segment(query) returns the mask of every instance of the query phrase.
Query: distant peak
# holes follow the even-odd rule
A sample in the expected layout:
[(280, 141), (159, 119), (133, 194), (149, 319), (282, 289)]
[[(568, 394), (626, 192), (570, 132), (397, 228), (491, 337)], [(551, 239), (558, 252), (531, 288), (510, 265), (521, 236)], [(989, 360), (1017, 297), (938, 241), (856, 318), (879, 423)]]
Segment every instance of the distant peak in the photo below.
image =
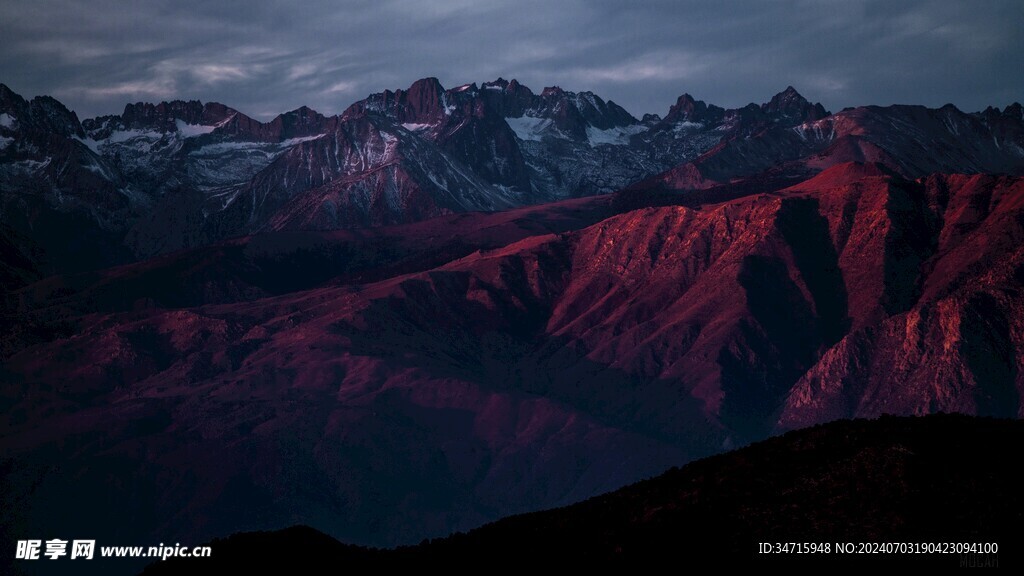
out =
[(699, 122), (703, 120), (708, 110), (708, 105), (704, 102), (696, 99), (688, 93), (683, 93), (665, 116), (665, 120), (671, 122), (678, 122), (682, 121), (691, 122)]
[(527, 93), (532, 94), (528, 88), (524, 86), (516, 79), (507, 80), (502, 77), (499, 77), (495, 80), (482, 83), (483, 88), (500, 89), (503, 91), (512, 92), (524, 91)]
[(691, 108), (701, 101), (696, 100), (695, 98), (688, 93), (685, 93), (678, 97), (675, 106), (680, 107), (687, 108)]
[(42, 95), (38, 96), (35, 96), (31, 102), (40, 104), (54, 106), (59, 108), (66, 109), (66, 108), (61, 102), (54, 98), (50, 96), (46, 95)]
[(415, 81), (410, 87), (408, 91), (411, 92), (419, 90), (432, 90), (440, 92), (445, 91), (439, 80), (435, 77), (427, 77)]
[(792, 86), (787, 86), (787, 88), (773, 97), (771, 101), (772, 103), (779, 102), (799, 102), (803, 103), (808, 101)]
[(3, 83), (0, 83), (0, 101), (7, 100), (13, 98), (21, 98), (16, 93)]
[(565, 94), (565, 91), (561, 87), (557, 86), (553, 86), (549, 87), (545, 87), (541, 94), (542, 97), (553, 96), (560, 96)]
[(80, 122), (75, 112), (71, 111), (59, 101), (49, 96), (37, 96), (28, 102), (29, 112), (34, 122), (47, 127), (50, 131), (67, 136), (74, 134), (83, 134)]
[(280, 115), (282, 117), (288, 118), (309, 119), (317, 119), (322, 117), (321, 114), (307, 106), (303, 105), (298, 108)]
[(791, 85), (776, 95), (768, 103), (760, 105), (761, 110), (770, 116), (781, 117), (802, 122), (818, 120), (829, 115), (820, 103), (812, 104)]

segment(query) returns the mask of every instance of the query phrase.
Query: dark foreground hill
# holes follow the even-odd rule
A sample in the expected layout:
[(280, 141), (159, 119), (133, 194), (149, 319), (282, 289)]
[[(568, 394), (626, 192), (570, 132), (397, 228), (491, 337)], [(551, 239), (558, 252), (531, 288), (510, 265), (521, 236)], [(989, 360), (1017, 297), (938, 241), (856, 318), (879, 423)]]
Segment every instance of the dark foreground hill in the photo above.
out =
[[(841, 421), (793, 432), (729, 453), (701, 460), (611, 493), (563, 508), (507, 518), (469, 532), (398, 549), (378, 550), (345, 545), (313, 529), (299, 526), (279, 531), (238, 534), (212, 544), (212, 557), (199, 560), (169, 560), (146, 568), (145, 575), (256, 573), (269, 562), (330, 568), (330, 572), (397, 565), (464, 570), (510, 565), (536, 565), (550, 561), (608, 565), (666, 561), (683, 569), (738, 564), (808, 566), (863, 565), (921, 567), (1011, 566), (1020, 564), (1024, 514), (1023, 471), (1015, 462), (1024, 437), (1024, 422), (941, 414), (924, 417), (884, 417), (874, 420)], [(839, 554), (836, 543), (898, 543), (962, 543), (998, 543), (998, 554)], [(812, 555), (757, 554), (759, 543), (829, 543), (831, 553)]]

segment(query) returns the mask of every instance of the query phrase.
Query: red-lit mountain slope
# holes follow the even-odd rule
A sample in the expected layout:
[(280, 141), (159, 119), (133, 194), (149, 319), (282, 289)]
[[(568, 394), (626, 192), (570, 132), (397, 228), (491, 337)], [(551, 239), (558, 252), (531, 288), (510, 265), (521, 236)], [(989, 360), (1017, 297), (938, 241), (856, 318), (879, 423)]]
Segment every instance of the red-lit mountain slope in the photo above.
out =
[[(108, 518), (104, 535), (154, 533), (198, 537), (305, 522), (357, 543), (406, 542), (465, 528), (501, 515), (567, 503), (622, 485), (693, 458), (763, 438), (773, 431), (853, 415), (955, 411), (984, 415), (1020, 416), (1020, 253), (1022, 180), (1000, 176), (935, 176), (909, 181), (881, 166), (843, 163), (793, 188), (720, 202), (643, 208), (526, 235), (514, 223), (506, 246), (485, 243), (488, 217), (442, 221), (482, 248), (424, 268), (407, 261), (393, 273), (346, 277), (238, 298), (190, 296), (189, 304), (112, 305), (120, 278), (159, 278), (160, 261), (141, 272), (125, 269), (69, 291), (54, 329), (17, 342), (5, 360), (0, 435), (12, 502), (5, 523), (98, 530), (96, 517)], [(14, 294), (29, 308), (62, 295), (35, 285)], [(76, 513), (54, 518), (57, 503)]]

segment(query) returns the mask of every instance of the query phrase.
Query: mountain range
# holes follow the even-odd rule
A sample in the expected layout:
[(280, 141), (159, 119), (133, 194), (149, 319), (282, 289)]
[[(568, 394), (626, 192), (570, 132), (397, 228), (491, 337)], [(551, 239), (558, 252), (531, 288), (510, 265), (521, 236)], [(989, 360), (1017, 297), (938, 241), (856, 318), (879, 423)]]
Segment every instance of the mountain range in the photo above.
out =
[(223, 105), (181, 101), (128, 105), (123, 114), (81, 121), (53, 98), (24, 99), (0, 85), (0, 397), (1, 532), (89, 534), (115, 542), (138, 538), (194, 542), (238, 532), (305, 524), (358, 546), (407, 544), (472, 528), (500, 517), (579, 502), (688, 462), (793, 430), (844, 418), (952, 412), (1020, 419), (1024, 338), (1024, 118), (1020, 104), (973, 113), (916, 106), (858, 107), (832, 114), (788, 88), (766, 103), (728, 110), (682, 95), (665, 116), (636, 117), (595, 95), (548, 88), (537, 94), (513, 80), (446, 88), (427, 78), (404, 90), (374, 94), (330, 118), (303, 107), (263, 124)]
[(949, 106), (934, 110), (917, 106), (861, 107), (830, 114), (819, 104), (812, 104), (790, 87), (763, 104), (728, 110), (682, 95), (663, 118), (649, 114), (638, 120), (616, 104), (591, 93), (545, 88), (539, 95), (512, 79), (444, 89), (436, 79), (426, 78), (405, 89), (374, 94), (329, 118), (303, 106), (263, 124), (223, 104), (192, 101), (128, 104), (122, 114), (83, 120), (51, 97), (26, 100), (0, 84), (0, 218), (5, 242), (42, 254), (43, 273), (89, 270), (264, 231), (349, 229), (413, 222), (452, 213), (499, 210), (615, 191), (630, 185), (676, 189), (701, 189), (759, 175), (782, 181), (804, 178), (831, 165), (848, 161), (882, 162), (910, 179), (936, 172), (1019, 174), (1024, 168), (1024, 121), (1020, 104), (968, 114)]

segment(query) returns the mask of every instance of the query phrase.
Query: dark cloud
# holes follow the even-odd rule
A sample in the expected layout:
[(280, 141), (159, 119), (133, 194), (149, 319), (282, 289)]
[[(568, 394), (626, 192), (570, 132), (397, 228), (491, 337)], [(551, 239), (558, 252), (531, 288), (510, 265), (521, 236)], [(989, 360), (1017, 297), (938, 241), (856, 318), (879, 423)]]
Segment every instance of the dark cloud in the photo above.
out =
[(1024, 93), (1024, 4), (1017, 0), (979, 2), (790, 0), (769, 2), (723, 2), (575, 0), (546, 1), (424, 0), (267, 2), (145, 1), (6, 0), (0, 7), (0, 81), (24, 95), (52, 94), (84, 116), (119, 112), (126, 102), (178, 98), (220, 101), (263, 119), (304, 104), (333, 114), (372, 92), (409, 86), (417, 78), (436, 75), (447, 86), (513, 76), (536, 90), (555, 83), (572, 90), (590, 90), (618, 102), (635, 114), (662, 112), (683, 92), (727, 107), (765, 100), (789, 84), (832, 109), (861, 104), (919, 103), (936, 106), (951, 102), (968, 111), (1021, 100)]

